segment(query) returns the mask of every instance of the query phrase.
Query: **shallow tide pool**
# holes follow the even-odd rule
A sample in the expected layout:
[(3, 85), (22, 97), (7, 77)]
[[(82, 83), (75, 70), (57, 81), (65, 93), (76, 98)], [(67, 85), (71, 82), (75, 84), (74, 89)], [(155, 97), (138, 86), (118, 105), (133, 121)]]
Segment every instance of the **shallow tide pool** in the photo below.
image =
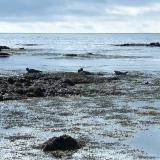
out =
[[(159, 159), (159, 152), (158, 147), (160, 143), (158, 139), (160, 130), (158, 125), (153, 123), (146, 123), (152, 118), (160, 118), (149, 115), (147, 116), (140, 116), (139, 112), (141, 112), (143, 107), (145, 107), (149, 104), (146, 100), (141, 103), (141, 108), (137, 108), (138, 101), (129, 103), (127, 97), (119, 97), (109, 96), (107, 97), (72, 97), (64, 98), (60, 97), (48, 98), (32, 99), (17, 101), (0, 102), (1, 117), (0, 126), (0, 135), (1, 139), (0, 144), (0, 154), (2, 160), (9, 159), (62, 159), (136, 159)], [(85, 140), (85, 145), (83, 148), (73, 152), (67, 152), (45, 153), (37, 147), (37, 146), (53, 136), (59, 136), (63, 134), (68, 134), (75, 138)], [(154, 104), (153, 102), (152, 107), (157, 107)], [(157, 103), (160, 104), (158, 100)]]

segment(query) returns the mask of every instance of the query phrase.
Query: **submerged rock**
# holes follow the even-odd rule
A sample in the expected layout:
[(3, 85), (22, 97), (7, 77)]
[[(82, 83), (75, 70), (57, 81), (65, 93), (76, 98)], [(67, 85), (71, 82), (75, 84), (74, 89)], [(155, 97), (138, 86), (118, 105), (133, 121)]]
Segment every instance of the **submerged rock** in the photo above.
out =
[(65, 54), (65, 56), (70, 57), (77, 57), (79, 55), (75, 54)]
[(149, 44), (149, 46), (154, 47), (160, 47), (160, 43), (158, 42), (153, 42)]
[(72, 136), (65, 135), (63, 135), (59, 137), (55, 137), (51, 138), (44, 143), (42, 145), (41, 149), (46, 152), (46, 151), (50, 151), (63, 150), (61, 151), (69, 150), (73, 150), (80, 149), (81, 147), (77, 140), (71, 137)]
[(9, 57), (11, 54), (4, 52), (0, 52), (0, 57)]
[(88, 52), (87, 55), (91, 55), (89, 56), (95, 55), (91, 52)]
[(25, 48), (23, 47), (21, 48), (18, 49), (20, 50), (25, 50)]

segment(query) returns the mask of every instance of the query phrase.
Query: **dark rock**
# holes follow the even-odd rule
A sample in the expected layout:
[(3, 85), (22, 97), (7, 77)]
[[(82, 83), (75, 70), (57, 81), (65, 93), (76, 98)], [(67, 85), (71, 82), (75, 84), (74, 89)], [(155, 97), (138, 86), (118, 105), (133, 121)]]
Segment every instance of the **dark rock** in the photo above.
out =
[(17, 90), (16, 88), (16, 93), (17, 93), (21, 95), (26, 94), (27, 91), (26, 90), (22, 88), (18, 88)]
[(38, 46), (38, 44), (22, 44), (20, 45), (27, 46)]
[(160, 43), (158, 42), (153, 42), (149, 43), (128, 43), (113, 45), (116, 46), (127, 46), (125, 47), (134, 46), (140, 46), (153, 47), (160, 47)]
[(7, 46), (0, 46), (0, 50), (7, 49), (11, 49)]
[[(5, 77), (0, 77), (0, 95), (2, 95), (4, 100), (22, 99), (32, 97), (36, 97), (57, 96), (61, 96), (82, 95), (89, 96), (94, 94), (97, 95), (101, 95), (99, 94), (105, 95), (103, 94), (108, 95), (108, 90), (103, 91), (105, 92), (99, 92), (99, 86), (101, 86), (106, 83), (112, 81), (107, 77), (103, 77), (99, 75), (96, 73), (92, 73), (85, 71), (83, 71), (79, 73), (69, 72), (47, 73), (28, 73), (21, 75), (17, 76)], [(95, 90), (94, 90), (88, 86), (90, 85), (97, 86)], [(73, 86), (71, 87), (68, 86)]]
[(38, 97), (42, 97), (44, 94), (45, 90), (41, 88), (35, 88), (34, 91), (35, 96)]
[(154, 47), (160, 47), (160, 43), (158, 42), (153, 42), (149, 44), (149, 46)]
[(59, 137), (54, 137), (50, 139), (44, 143), (42, 145), (42, 150), (45, 151), (50, 151), (63, 150), (61, 151), (69, 150), (73, 150), (80, 149), (81, 147), (77, 141), (73, 138), (67, 135), (63, 135)]
[(17, 87), (22, 87), (22, 83), (17, 81), (15, 83), (16, 88)]
[(65, 54), (65, 56), (70, 57), (77, 57), (79, 55), (75, 54)]
[(18, 79), (18, 82), (23, 83), (27, 82), (26, 81), (26, 79), (22, 78)]
[(43, 72), (39, 70), (26, 68), (26, 71), (29, 73), (40, 73)]
[(11, 54), (4, 52), (0, 52), (0, 57), (9, 57)]
[(25, 50), (25, 48), (21, 47), (23, 48), (19, 48), (19, 50)]
[(4, 100), (3, 99), (3, 96), (1, 94), (0, 96), (0, 101)]
[(114, 70), (116, 76), (117, 75), (127, 75), (128, 72), (115, 71)]
[(10, 84), (14, 84), (15, 82), (15, 80), (11, 77), (8, 78), (8, 83)]
[(109, 82), (110, 81), (118, 80), (120, 79), (116, 76), (117, 77), (111, 77), (107, 78)]
[(64, 79), (63, 82), (64, 83), (70, 85), (70, 86), (74, 86), (75, 84), (72, 80), (68, 79)]
[(88, 55), (94, 55), (94, 54), (90, 52), (88, 53), (86, 54)]
[(31, 97), (33, 96), (34, 97), (43, 97), (44, 95), (45, 89), (43, 89), (39, 87), (36, 87), (33, 86), (29, 87), (27, 95)]

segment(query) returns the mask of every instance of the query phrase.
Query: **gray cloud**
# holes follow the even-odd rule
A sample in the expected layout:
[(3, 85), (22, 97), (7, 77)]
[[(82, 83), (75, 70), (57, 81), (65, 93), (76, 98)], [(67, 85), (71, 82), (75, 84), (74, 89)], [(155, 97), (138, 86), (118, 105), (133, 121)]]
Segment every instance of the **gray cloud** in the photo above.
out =
[[(153, 1), (149, 0), (119, 0), (0, 0), (0, 19), (4, 21), (12, 21), (10, 20), (17, 21), (22, 21), (38, 20), (42, 21), (51, 20), (56, 20), (60, 17), (71, 16), (80, 16), (84, 17), (91, 16), (103, 16), (110, 15), (108, 12), (106, 15), (105, 9), (109, 7), (109, 9), (113, 9), (110, 7), (115, 5), (136, 6), (142, 6), (144, 5), (153, 3)], [(154, 1), (154, 3), (159, 1), (155, 0)]]
[[(160, 4), (159, 0), (98, 0), (0, 0), (0, 23), (16, 23), (14, 28), (20, 28), (25, 31), (26, 30), (30, 30), (29, 28), (37, 28), (31, 24), (38, 22), (43, 23), (48, 23), (46, 24), (41, 24), (40, 28), (46, 28), (46, 30), (53, 25), (58, 28), (58, 27), (65, 31), (79, 30), (81, 29), (85, 31), (97, 32), (98, 28), (105, 32), (105, 27), (107, 31), (110, 29), (117, 32), (117, 26), (122, 25), (121, 29), (126, 28), (123, 26), (133, 27), (132, 24), (136, 26), (132, 29), (137, 28), (136, 33), (139, 28), (140, 31), (143, 30), (143, 24), (147, 24), (149, 30), (155, 22), (159, 20), (160, 8)], [(0, 28), (4, 28), (5, 31), (7, 24), (3, 24), (4, 26)], [(152, 21), (151, 25), (149, 24), (150, 18)], [(129, 31), (131, 30), (129, 27)], [(56, 31), (59, 29), (55, 29)]]

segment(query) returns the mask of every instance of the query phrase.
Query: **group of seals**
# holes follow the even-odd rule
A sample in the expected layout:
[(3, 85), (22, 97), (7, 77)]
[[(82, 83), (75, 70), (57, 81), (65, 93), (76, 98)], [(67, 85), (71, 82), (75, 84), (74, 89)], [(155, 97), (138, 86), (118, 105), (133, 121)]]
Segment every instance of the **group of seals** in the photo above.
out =
[[(79, 73), (87, 75), (94, 75), (94, 73), (86, 71), (83, 70), (83, 68), (79, 68), (81, 69), (78, 69), (78, 73)], [(115, 75), (119, 76), (122, 75), (124, 76), (128, 74), (128, 72), (116, 71), (114, 71)]]

